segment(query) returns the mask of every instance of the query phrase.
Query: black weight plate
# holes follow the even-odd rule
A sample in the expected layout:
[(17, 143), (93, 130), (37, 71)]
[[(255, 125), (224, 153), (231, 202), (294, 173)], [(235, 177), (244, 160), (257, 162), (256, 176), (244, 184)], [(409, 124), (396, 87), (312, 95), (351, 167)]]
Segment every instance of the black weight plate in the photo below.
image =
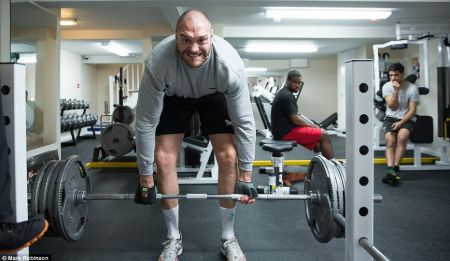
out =
[(125, 124), (121, 123), (115, 123), (108, 126), (102, 131), (100, 139), (101, 145), (104, 150), (111, 156), (122, 156), (126, 154), (132, 150), (135, 146), (134, 135), (135, 135), (133, 129), (129, 126)]
[[(346, 213), (346, 199), (345, 195), (346, 187), (346, 167), (345, 163), (341, 162), (339, 162), (341, 171), (340, 173), (341, 175), (341, 180), (343, 189), (342, 193), (343, 203), (342, 211), (342, 215), (345, 219)], [(340, 233), (337, 233), (336, 237), (344, 237), (345, 235), (345, 229), (343, 230), (341, 230)]]
[(61, 178), (62, 176), (66, 175), (66, 168), (67, 164), (73, 156), (70, 156), (69, 158), (61, 162), (59, 166), (58, 176), (55, 179), (53, 190), (54, 188), (53, 193), (54, 199), (52, 203), (52, 221), (54, 224), (55, 228), (58, 232), (59, 235), (63, 238), (67, 240), (67, 236), (66, 232), (62, 226), (61, 226), (59, 218), (59, 211), (58, 207), (60, 200), (61, 202), (61, 197), (58, 186)]
[(341, 170), (340, 163), (335, 160), (331, 160), (330, 162), (333, 166), (334, 170), (334, 175), (330, 177), (333, 177), (336, 183), (336, 189), (335, 187), (337, 199), (337, 211), (334, 213), (338, 213), (342, 215), (343, 215), (343, 208), (344, 204), (343, 200), (344, 200), (343, 196), (343, 192), (344, 188), (342, 182)]
[(338, 168), (340, 171), (340, 179), (342, 186), (342, 200), (343, 204), (341, 212), (341, 214), (344, 218), (345, 216), (345, 197), (346, 179), (346, 167), (345, 163), (341, 162), (338, 162)]
[(123, 123), (129, 125), (133, 122), (135, 118), (135, 114), (133, 109), (131, 107), (127, 106), (119, 106), (114, 109), (112, 116), (114, 122), (118, 122)]
[(46, 192), (48, 193), (47, 198), (48, 220), (50, 228), (57, 234), (61, 236), (62, 236), (61, 232), (57, 230), (54, 217), (55, 207), (55, 192), (56, 180), (58, 176), (62, 169), (63, 164), (64, 166), (64, 161), (59, 160), (56, 164), (52, 175), (49, 179), (48, 191)]
[(90, 193), (90, 182), (89, 177), (87, 174), (86, 168), (76, 155), (72, 155), (66, 161), (64, 167), (64, 171), (61, 171), (58, 177), (55, 189), (55, 220), (59, 230), (63, 231), (64, 238), (68, 241), (75, 241), (80, 239), (83, 235), (89, 212), (89, 201), (81, 202), (76, 203), (76, 197), (80, 192)]
[[(341, 163), (335, 160), (330, 161), (335, 165), (336, 173), (335, 177), (337, 186), (336, 191), (337, 189), (337, 193), (338, 199), (337, 197), (338, 205), (338, 212), (336, 212), (336, 214), (340, 214), (345, 217), (345, 198), (344, 196), (345, 184), (343, 181), (343, 175), (345, 175), (345, 170), (341, 164)], [(344, 236), (345, 234), (345, 229), (343, 229), (337, 224), (336, 223), (335, 237), (339, 238)]]
[(55, 227), (61, 237), (68, 241), (71, 241), (67, 239), (67, 234), (64, 228), (61, 224), (59, 216), (59, 211), (58, 206), (60, 202), (62, 199), (59, 187), (59, 183), (62, 177), (66, 175), (67, 175), (67, 165), (72, 157), (78, 157), (76, 156), (70, 156), (69, 158), (65, 160), (60, 163), (60, 170), (58, 173), (58, 175), (55, 180), (54, 193), (54, 198), (52, 208), (53, 206), (52, 216)]
[(39, 215), (39, 194), (43, 179), (44, 178), (46, 173), (45, 172), (47, 168), (50, 164), (50, 162), (45, 162), (45, 163), (39, 170), (36, 176), (34, 177), (33, 182), (32, 188), (31, 203), (31, 215), (34, 216)]
[(338, 174), (337, 172), (337, 168), (333, 162), (325, 158), (324, 157), (323, 162), (326, 167), (326, 172), (330, 180), (330, 185), (329, 190), (330, 200), (332, 204), (333, 214), (335, 213), (339, 213), (339, 207), (340, 201), (339, 203), (338, 188), (338, 182), (336, 178)]
[(47, 205), (48, 189), (49, 184), (51, 176), (52, 176), (55, 169), (55, 165), (59, 162), (56, 160), (52, 160), (47, 167), (43, 177), (41, 183), (39, 190), (38, 201), (38, 213), (42, 215), (45, 215), (46, 219), (48, 219), (48, 209)]
[(304, 193), (315, 192), (319, 194), (319, 204), (314, 203), (310, 200), (305, 200), (305, 211), (308, 224), (316, 240), (322, 243), (325, 243), (329, 241), (334, 237), (336, 224), (333, 218), (333, 214), (332, 203), (330, 199), (330, 194), (331, 182), (326, 165), (327, 160), (322, 156), (317, 156), (312, 158), (307, 173), (304, 184)]

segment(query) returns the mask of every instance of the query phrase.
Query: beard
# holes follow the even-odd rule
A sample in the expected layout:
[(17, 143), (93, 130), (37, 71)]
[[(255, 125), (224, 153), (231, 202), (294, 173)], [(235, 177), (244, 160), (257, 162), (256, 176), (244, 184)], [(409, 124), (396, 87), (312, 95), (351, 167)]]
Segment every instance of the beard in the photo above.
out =
[(210, 54), (205, 51), (199, 51), (195, 53), (189, 51), (185, 51), (181, 53), (181, 56), (184, 62), (191, 67), (196, 68), (197, 68), (204, 64), (208, 58), (209, 55)]

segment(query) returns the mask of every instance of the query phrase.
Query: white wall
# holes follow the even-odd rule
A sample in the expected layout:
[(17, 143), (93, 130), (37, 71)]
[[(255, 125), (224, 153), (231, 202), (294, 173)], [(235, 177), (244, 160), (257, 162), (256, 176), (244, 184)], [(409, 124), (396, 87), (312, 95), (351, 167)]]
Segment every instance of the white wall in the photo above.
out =
[(81, 55), (61, 49), (61, 55), (60, 88), (60, 98), (73, 99), (84, 99), (82, 93), (82, 89), (86, 88), (86, 86), (82, 86), (81, 81), (82, 77), (81, 62)]
[(89, 102), (90, 107), (86, 113), (101, 115), (104, 111), (104, 100), (106, 100), (108, 96), (108, 81), (107, 76), (116, 74), (122, 65), (96, 65), (83, 63), (81, 55), (65, 50), (61, 50), (61, 79), (60, 77), (61, 98), (83, 100)]
[(87, 112), (98, 115), (102, 112), (97, 110), (97, 73), (97, 65), (94, 65), (81, 63), (81, 95), (82, 99), (88, 102), (90, 106)]
[(302, 90), (301, 95), (298, 101), (298, 105), (300, 113), (317, 122), (319, 122), (323, 120), (331, 114), (337, 112), (337, 74), (336, 70), (337, 66), (337, 56), (332, 56), (326, 59), (308, 60), (308, 68), (291, 68), (297, 70), (302, 74), (305, 84)]
[(96, 82), (96, 102), (95, 100), (96, 106), (96, 110), (100, 116), (101, 115), (104, 114), (105, 108), (104, 104), (105, 100), (109, 100), (109, 87), (108, 76), (115, 75), (119, 72), (120, 68), (125, 66), (122, 64), (106, 64), (104, 65), (97, 65)]

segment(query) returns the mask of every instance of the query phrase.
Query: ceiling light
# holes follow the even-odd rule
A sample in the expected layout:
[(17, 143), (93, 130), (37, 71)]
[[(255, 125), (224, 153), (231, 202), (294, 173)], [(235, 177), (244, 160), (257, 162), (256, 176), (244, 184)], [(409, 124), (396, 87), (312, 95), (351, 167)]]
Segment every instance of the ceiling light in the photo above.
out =
[(288, 8), (290, 9), (282, 8), (268, 8), (265, 15), (267, 18), (271, 18), (275, 20), (286, 19), (335, 19), (356, 20), (360, 19), (365, 20), (372, 20), (385, 19), (391, 15), (391, 10), (385, 9), (356, 8)]
[(70, 26), (77, 25), (78, 21), (77, 19), (61, 19), (60, 21), (60, 25), (63, 26)]
[(101, 46), (107, 50), (120, 56), (129, 56), (130, 52), (126, 49), (120, 46), (115, 43), (111, 42), (104, 42), (100, 44), (102, 45)]
[(22, 53), (17, 61), (17, 63), (26, 64), (35, 64), (37, 62), (36, 57), (36, 53)]
[(316, 46), (308, 45), (278, 45), (273, 44), (269, 45), (253, 45), (245, 47), (244, 51), (247, 52), (270, 53), (310, 53), (317, 52), (318, 48)]
[(244, 69), (248, 72), (266, 72), (267, 70), (267, 68), (255, 67), (248, 67)]

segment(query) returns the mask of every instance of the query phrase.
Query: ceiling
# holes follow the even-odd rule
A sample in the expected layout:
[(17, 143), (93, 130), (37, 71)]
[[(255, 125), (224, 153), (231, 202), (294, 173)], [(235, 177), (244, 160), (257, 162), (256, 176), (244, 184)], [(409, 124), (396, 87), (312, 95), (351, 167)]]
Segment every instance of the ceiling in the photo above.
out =
[[(153, 45), (172, 32), (177, 19), (183, 11), (193, 8), (204, 11), (210, 18), (216, 33), (221, 35), (233, 45), (243, 58), (254, 60), (289, 59), (294, 58), (322, 58), (363, 45), (379, 43), (394, 40), (396, 24), (433, 25), (450, 25), (450, 1), (363, 1), (332, 1), (294, 1), (220, 0), (192, 0), (178, 1), (174, 0), (100, 1), (81, 0), (77, 1), (52, 1), (33, 1), (53, 12), (60, 14), (62, 18), (75, 18), (79, 21), (77, 26), (61, 28), (62, 49), (88, 56), (113, 56), (98, 45), (100, 41), (113, 40), (131, 51), (138, 58), (143, 52), (143, 40), (151, 37)], [(284, 20), (276, 22), (264, 16), (265, 8), (270, 6), (279, 7), (331, 7), (388, 8), (392, 10), (392, 14), (388, 19), (375, 21), (355, 20), (334, 21), (312, 20)], [(269, 40), (275, 50), (282, 42), (311, 43), (319, 47), (318, 52), (305, 54), (275, 54), (268, 52), (263, 54), (247, 53), (242, 50), (247, 44)]]

